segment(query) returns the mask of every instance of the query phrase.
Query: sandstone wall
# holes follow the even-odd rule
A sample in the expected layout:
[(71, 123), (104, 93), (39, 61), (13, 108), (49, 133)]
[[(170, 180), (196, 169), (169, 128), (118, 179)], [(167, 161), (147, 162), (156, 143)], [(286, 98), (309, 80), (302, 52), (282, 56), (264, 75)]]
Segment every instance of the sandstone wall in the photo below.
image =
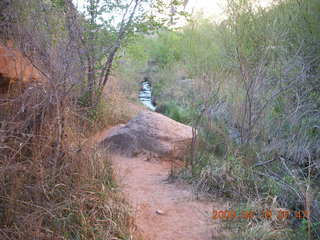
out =
[(16, 81), (20, 81), (24, 83), (35, 81), (44, 81), (42, 75), (21, 52), (13, 47), (13, 43), (9, 41), (7, 44), (0, 44), (0, 87), (2, 90), (2, 92), (9, 87), (10, 84)]

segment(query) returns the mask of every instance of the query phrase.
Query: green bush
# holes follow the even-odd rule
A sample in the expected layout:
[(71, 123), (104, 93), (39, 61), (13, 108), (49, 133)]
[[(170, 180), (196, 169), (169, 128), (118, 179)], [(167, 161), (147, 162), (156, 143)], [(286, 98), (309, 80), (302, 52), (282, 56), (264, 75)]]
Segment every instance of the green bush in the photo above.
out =
[(170, 102), (170, 103), (163, 104), (158, 106), (156, 110), (156, 111), (165, 115), (172, 119), (181, 123), (187, 124), (190, 123), (191, 119), (190, 113), (185, 109), (179, 106), (174, 103)]

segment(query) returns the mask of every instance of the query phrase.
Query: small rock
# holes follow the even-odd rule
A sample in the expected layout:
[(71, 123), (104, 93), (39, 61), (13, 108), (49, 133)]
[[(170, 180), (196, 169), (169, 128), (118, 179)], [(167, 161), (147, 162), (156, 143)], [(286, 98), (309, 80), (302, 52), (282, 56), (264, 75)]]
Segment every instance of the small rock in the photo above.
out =
[(161, 210), (156, 210), (156, 214), (160, 215), (164, 215), (164, 212)]

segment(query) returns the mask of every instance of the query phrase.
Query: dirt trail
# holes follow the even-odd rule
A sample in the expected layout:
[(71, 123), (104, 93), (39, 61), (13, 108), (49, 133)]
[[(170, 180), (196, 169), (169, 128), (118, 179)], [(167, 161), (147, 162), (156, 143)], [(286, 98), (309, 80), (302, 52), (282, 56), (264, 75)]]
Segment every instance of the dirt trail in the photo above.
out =
[[(172, 162), (149, 158), (145, 155), (140, 155), (134, 158), (130, 158), (117, 155), (112, 155), (112, 161), (115, 174), (116, 180), (134, 210), (134, 215), (138, 229), (145, 240), (203, 240), (216, 239), (217, 236), (221, 236), (221, 232), (219, 228), (219, 224), (211, 219), (212, 209), (225, 209), (224, 204), (220, 201), (210, 202), (206, 200), (197, 200), (192, 190), (191, 186), (183, 183), (169, 183), (167, 181)], [(108, 133), (108, 129), (97, 134), (94, 138), (94, 142), (100, 142)]]
[(191, 190), (190, 186), (182, 183), (169, 183), (166, 181), (170, 167), (170, 162), (153, 160), (148, 160), (144, 157), (130, 158), (119, 156), (113, 156), (113, 164), (116, 175), (116, 179), (127, 197), (135, 212), (136, 223), (138, 227), (145, 239), (156, 240), (203, 240), (214, 239), (218, 234), (218, 226), (214, 224), (211, 218), (212, 208), (218, 209), (221, 204), (205, 201), (195, 200), (195, 197)]

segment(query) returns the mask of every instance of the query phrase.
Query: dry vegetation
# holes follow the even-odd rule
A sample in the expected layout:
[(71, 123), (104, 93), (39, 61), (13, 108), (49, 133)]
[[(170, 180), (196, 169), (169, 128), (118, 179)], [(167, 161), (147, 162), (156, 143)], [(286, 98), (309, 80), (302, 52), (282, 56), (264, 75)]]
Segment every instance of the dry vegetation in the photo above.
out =
[(140, 105), (136, 102), (138, 98), (137, 93), (138, 95), (138, 88), (128, 86), (120, 77), (116, 76), (112, 76), (105, 87), (103, 99), (101, 105), (99, 106), (104, 116), (101, 120), (103, 120), (102, 126), (112, 126), (121, 123), (126, 123), (140, 112), (144, 108), (140, 103)]
[[(114, 182), (109, 159), (106, 153), (101, 150), (86, 145), (86, 132), (82, 132), (78, 129), (84, 129), (88, 122), (78, 117), (79, 113), (75, 112), (76, 107), (65, 101), (66, 111), (64, 125), (64, 135), (59, 152), (57, 152), (56, 131), (56, 119), (49, 113), (55, 110), (45, 105), (46, 109), (34, 108), (38, 102), (43, 102), (46, 95), (36, 92), (40, 90), (35, 88), (30, 92), (23, 93), (33, 97), (27, 101), (21, 97), (14, 99), (15, 103), (3, 103), (8, 111), (1, 111), (1, 119), (3, 123), (10, 121), (11, 125), (2, 130), (1, 173), (1, 198), (0, 203), (1, 223), (0, 234), (2, 239), (129, 239), (135, 230), (129, 207), (122, 196), (118, 191)], [(20, 112), (23, 104), (25, 109), (21, 116), (17, 116), (16, 112)]]
[[(98, 108), (84, 104), (85, 82), (85, 71), (81, 52), (83, 48), (76, 40), (80, 24), (70, 0), (63, 2), (67, 5), (60, 6), (58, 1), (51, 2), (36, 0), (26, 1), (16, 0), (14, 1), (1, 1), (0, 6), (1, 44), (6, 45), (8, 39), (14, 42), (14, 49), (20, 52), (42, 75), (42, 81), (29, 81), (23, 83), (17, 79), (11, 79), (8, 87), (1, 92), (0, 99), (0, 239), (129, 239), (138, 238), (128, 205), (114, 183), (110, 160), (107, 153), (90, 145), (88, 139), (98, 128), (104, 126), (104, 118), (127, 120), (121, 113), (105, 112)], [(7, 47), (7, 54), (14, 50)]]

